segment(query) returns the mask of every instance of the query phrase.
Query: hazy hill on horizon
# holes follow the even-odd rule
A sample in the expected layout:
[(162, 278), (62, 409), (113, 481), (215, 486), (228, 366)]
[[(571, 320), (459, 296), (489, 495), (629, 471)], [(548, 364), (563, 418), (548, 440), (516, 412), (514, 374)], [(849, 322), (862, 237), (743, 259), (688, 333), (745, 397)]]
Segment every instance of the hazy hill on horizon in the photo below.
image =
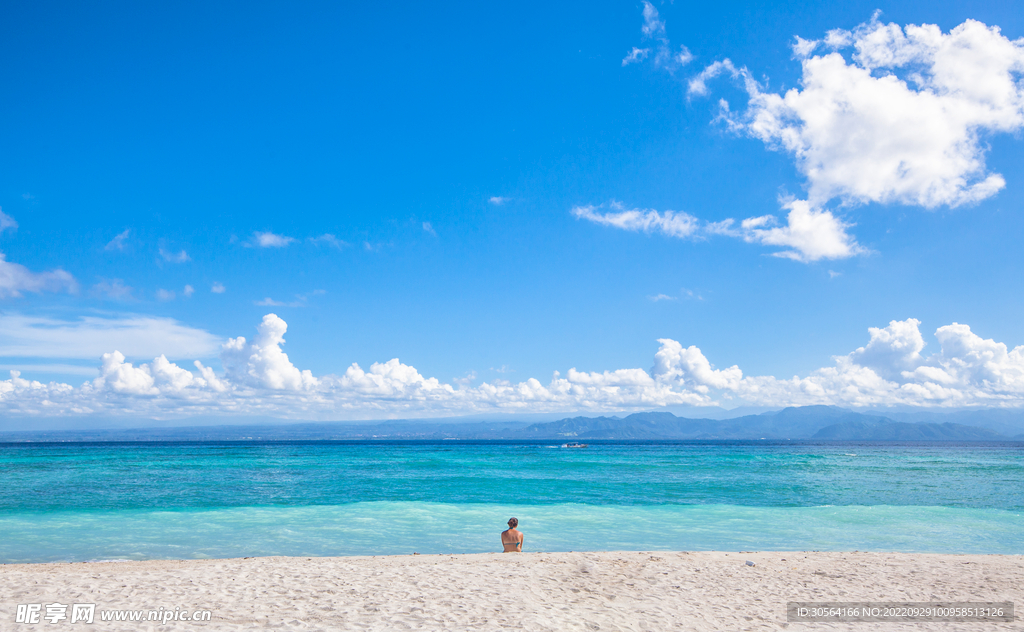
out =
[[(967, 440), (971, 441), (1004, 440), (1016, 436), (983, 427), (949, 422), (900, 422), (881, 415), (859, 413), (832, 406), (788, 407), (779, 411), (722, 420), (681, 418), (666, 412), (635, 413), (620, 419), (604, 417), (593, 418), (577, 417), (546, 423), (533, 424), (519, 432), (525, 438), (570, 437), (578, 440), (591, 439), (808, 439), (847, 440)], [(1024, 426), (1018, 426), (1018, 434), (1024, 430)], [(1009, 424), (1004, 422), (1001, 426), (1009, 429)]]
[(668, 412), (640, 412), (625, 416), (569, 417), (554, 421), (533, 423), (511, 419), (499, 421), (477, 421), (458, 423), (424, 420), (399, 420), (376, 423), (315, 423), (210, 425), (194, 426), (1, 432), (0, 441), (151, 441), (256, 440), (550, 440), (563, 441), (612, 440), (858, 440), (881, 441), (991, 441), (1024, 440), (1024, 415), (1015, 411), (993, 411), (989, 417), (982, 410), (944, 413), (897, 413), (892, 416), (857, 412), (833, 406), (803, 406), (726, 419), (680, 417)]

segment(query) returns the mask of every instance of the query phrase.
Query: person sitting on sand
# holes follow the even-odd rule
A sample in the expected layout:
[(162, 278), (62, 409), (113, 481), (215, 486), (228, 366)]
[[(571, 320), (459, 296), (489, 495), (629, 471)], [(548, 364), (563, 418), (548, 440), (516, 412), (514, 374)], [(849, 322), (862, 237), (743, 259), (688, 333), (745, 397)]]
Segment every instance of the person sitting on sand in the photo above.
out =
[(518, 519), (513, 517), (508, 520), (509, 529), (501, 533), (501, 540), (504, 548), (504, 552), (522, 552), (522, 548), (524, 539), (524, 534), (517, 529), (518, 523)]

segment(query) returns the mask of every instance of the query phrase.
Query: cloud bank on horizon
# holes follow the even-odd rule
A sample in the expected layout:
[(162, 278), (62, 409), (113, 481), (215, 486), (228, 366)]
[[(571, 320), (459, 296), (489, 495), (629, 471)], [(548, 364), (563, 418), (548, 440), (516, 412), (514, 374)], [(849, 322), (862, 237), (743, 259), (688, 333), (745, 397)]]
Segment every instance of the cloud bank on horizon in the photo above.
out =
[[(705, 224), (683, 213), (648, 209), (597, 213), (594, 206), (575, 207), (576, 217), (629, 230), (637, 230), (628, 214), (643, 213), (649, 227), (675, 237), (724, 235), (783, 249), (772, 254), (802, 262), (848, 258), (869, 252), (847, 231), (854, 226), (836, 214), (838, 210), (869, 203), (955, 208), (990, 198), (1006, 186), (1003, 175), (987, 171), (985, 137), (996, 133), (1018, 133), (1024, 126), (1024, 39), (1009, 40), (995, 27), (970, 19), (944, 34), (938, 26), (882, 24), (876, 15), (853, 30), (834, 29), (818, 40), (794, 39), (793, 53), (801, 62), (800, 86), (779, 94), (768, 91), (746, 67), (738, 67), (729, 59), (714, 62), (687, 82), (690, 98), (709, 95), (708, 81), (725, 74), (740, 82), (749, 97), (745, 111), (733, 112), (725, 99), (719, 101), (719, 119), (731, 131), (761, 140), (770, 149), (789, 153), (806, 182), (807, 200), (788, 195), (781, 200), (786, 220), (768, 215)], [(656, 8), (644, 1), (643, 38), (657, 37), (662, 67), (670, 46)], [(623, 66), (645, 60), (651, 49), (633, 49), (623, 61)], [(666, 230), (677, 225), (680, 214), (688, 217), (690, 231)]]
[(925, 342), (916, 319), (893, 321), (883, 328), (870, 328), (868, 344), (847, 354), (833, 357), (834, 365), (815, 370), (805, 377), (745, 376), (739, 366), (717, 369), (698, 347), (662, 338), (651, 369), (631, 368), (589, 373), (570, 368), (564, 376), (556, 371), (547, 385), (534, 378), (515, 383), (501, 379), (473, 386), (455, 379), (456, 386), (428, 377), (396, 358), (364, 369), (354, 362), (343, 374), (317, 377), (294, 366), (283, 349), (288, 324), (272, 312), (263, 318), (252, 341), (240, 335), (220, 344), (221, 375), (196, 359), (193, 372), (159, 355), (151, 362), (135, 366), (117, 349), (103, 354), (98, 377), (79, 386), (24, 380), (16, 370), (0, 384), (0, 410), (9, 415), (52, 416), (103, 414), (163, 417), (202, 414), (260, 414), (298, 419), (346, 419), (456, 415), (479, 413), (625, 411), (672, 406), (750, 405), (773, 406), (828, 404), (847, 406), (1024, 406), (1024, 345), (1009, 350), (1006, 344), (978, 336), (965, 324), (952, 323), (934, 331), (940, 350), (923, 356)]

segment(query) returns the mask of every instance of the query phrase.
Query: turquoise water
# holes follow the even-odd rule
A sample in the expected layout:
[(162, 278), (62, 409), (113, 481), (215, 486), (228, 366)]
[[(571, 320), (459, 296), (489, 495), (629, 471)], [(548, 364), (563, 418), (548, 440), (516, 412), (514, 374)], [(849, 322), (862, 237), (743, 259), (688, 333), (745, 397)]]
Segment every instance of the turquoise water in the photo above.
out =
[(527, 550), (880, 550), (1024, 554), (1024, 444), (986, 446), (729, 443), (593, 444), (586, 450), (565, 450), (541, 444), (471, 443), (222, 443), (0, 444), (0, 558), (1, 562), (224, 557), (263, 555), (347, 555), (492, 551), (509, 515), (519, 516)]

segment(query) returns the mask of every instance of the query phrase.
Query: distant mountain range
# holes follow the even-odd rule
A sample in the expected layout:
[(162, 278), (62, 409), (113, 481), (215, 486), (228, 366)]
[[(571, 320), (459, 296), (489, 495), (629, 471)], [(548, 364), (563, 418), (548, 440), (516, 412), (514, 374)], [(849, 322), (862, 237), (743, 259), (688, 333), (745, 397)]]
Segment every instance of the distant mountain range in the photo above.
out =
[(805, 406), (727, 419), (691, 419), (664, 412), (637, 413), (622, 417), (573, 417), (551, 422), (533, 423), (512, 421), (459, 423), (400, 421), (371, 424), (316, 423), (145, 428), (133, 429), (26, 431), (0, 433), (0, 441), (176, 441), (235, 440), (543, 440), (568, 441), (607, 440), (837, 440), (879, 441), (989, 441), (1024, 440), (1024, 411), (971, 411), (964, 413), (899, 413), (888, 415), (855, 412), (832, 406)]
[(621, 419), (603, 417), (593, 418), (579, 417), (531, 425), (519, 432), (525, 438), (570, 437), (575, 440), (596, 439), (799, 439), (897, 441), (930, 440), (955, 441), (993, 441), (1006, 440), (1012, 437), (985, 428), (954, 423), (916, 423), (898, 422), (883, 416), (858, 413), (831, 406), (789, 407), (780, 411), (720, 420), (679, 418), (669, 413), (637, 413)]

